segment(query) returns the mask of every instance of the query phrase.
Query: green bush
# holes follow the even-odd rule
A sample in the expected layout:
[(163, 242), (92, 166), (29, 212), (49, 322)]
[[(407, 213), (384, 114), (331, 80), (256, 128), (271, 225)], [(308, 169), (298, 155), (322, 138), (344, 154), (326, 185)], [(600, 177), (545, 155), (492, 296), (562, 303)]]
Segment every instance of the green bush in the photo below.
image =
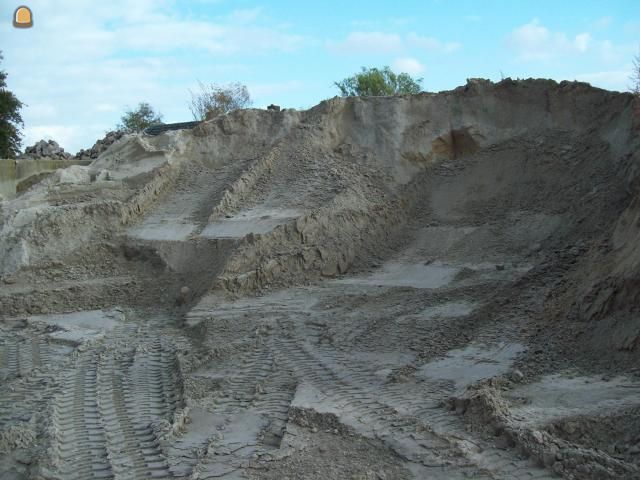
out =
[(362, 66), (362, 71), (339, 82), (333, 84), (338, 87), (342, 96), (385, 96), (401, 94), (414, 94), (422, 91), (421, 85), (423, 78), (415, 79), (406, 73), (395, 74), (387, 65), (383, 69), (373, 68), (368, 69)]
[(162, 124), (162, 114), (158, 113), (146, 102), (141, 102), (135, 110), (127, 110), (121, 118), (121, 123), (117, 125), (116, 130), (120, 132), (129, 133), (137, 133), (142, 131), (148, 127), (153, 125)]

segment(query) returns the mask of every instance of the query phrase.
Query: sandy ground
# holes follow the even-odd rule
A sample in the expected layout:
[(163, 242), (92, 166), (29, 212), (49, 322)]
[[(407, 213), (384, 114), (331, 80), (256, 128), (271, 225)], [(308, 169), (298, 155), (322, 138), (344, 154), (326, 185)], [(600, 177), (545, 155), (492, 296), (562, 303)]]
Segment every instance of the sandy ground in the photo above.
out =
[(414, 97), (332, 100), (306, 112), (240, 112), (208, 122), (192, 132), (172, 132), (152, 138), (125, 137), (88, 168), (112, 170), (109, 180), (68, 185), (51, 179), (3, 205), (0, 354), (0, 477), (9, 479), (172, 478), (285, 479), (640, 478), (640, 372), (637, 309), (638, 142), (630, 121), (631, 98), (576, 84), (506, 81), (496, 85), (474, 82), (453, 92)]

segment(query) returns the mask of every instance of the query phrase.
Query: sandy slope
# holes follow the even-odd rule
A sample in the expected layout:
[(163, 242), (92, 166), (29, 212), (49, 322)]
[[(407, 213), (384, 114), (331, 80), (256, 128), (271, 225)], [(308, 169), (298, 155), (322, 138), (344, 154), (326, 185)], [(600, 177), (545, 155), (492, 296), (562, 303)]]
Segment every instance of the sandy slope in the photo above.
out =
[(170, 132), (154, 137), (125, 137), (69, 183), (54, 175), (13, 201), (2, 203), (0, 316), (0, 470), (3, 478), (492, 478), (639, 478), (640, 442), (637, 433), (640, 385), (638, 304), (638, 138), (631, 115), (632, 98), (577, 84), (534, 80), (494, 84), (476, 80), (454, 91), (406, 97), (329, 100), (306, 112), (244, 110), (205, 123), (191, 131)]

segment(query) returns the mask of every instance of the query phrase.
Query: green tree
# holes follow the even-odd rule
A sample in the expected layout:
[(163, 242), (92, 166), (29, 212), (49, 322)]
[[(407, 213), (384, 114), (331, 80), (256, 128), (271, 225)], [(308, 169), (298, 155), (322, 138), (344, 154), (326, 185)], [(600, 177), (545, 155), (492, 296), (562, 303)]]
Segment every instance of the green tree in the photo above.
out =
[(191, 95), (191, 99), (189, 107), (195, 120), (199, 121), (214, 117), (218, 115), (225, 114), (235, 110), (249, 107), (252, 103), (249, 92), (246, 86), (238, 82), (229, 84), (225, 86), (214, 84), (207, 85), (199, 82), (199, 92), (195, 92), (189, 91)]
[(368, 68), (362, 67), (362, 71), (339, 82), (334, 82), (334, 85), (339, 88), (342, 96), (384, 96), (400, 94), (413, 94), (418, 93), (422, 90), (421, 85), (423, 78), (414, 79), (409, 74), (405, 73), (395, 74), (387, 65), (381, 69), (375, 68)]
[[(16, 97), (13, 93), (6, 89), (6, 81), (7, 75), (5, 71), (0, 71), (0, 158), (12, 158), (20, 153), (21, 139), (21, 134), (19, 128), (23, 123), (20, 110), (23, 105)], [(0, 51), (0, 62), (3, 58)]]
[(116, 126), (117, 131), (127, 133), (137, 133), (152, 125), (162, 124), (162, 115), (154, 110), (149, 103), (141, 102), (135, 110), (127, 110), (121, 118), (120, 123)]

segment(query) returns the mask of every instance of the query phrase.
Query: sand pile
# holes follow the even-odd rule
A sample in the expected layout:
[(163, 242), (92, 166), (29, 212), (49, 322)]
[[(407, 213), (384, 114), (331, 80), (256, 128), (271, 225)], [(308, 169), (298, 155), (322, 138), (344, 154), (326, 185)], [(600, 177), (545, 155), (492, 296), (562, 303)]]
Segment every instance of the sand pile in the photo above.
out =
[(629, 426), (638, 424), (640, 340), (640, 237), (640, 151), (631, 95), (603, 91), (582, 83), (539, 80), (490, 82), (476, 79), (453, 91), (396, 97), (330, 99), (307, 111), (242, 110), (204, 122), (193, 129), (119, 138), (88, 166), (56, 173), (2, 206), (0, 237), (0, 368), (4, 394), (0, 394), (0, 473), (20, 478), (81, 478), (93, 471), (108, 479), (147, 476), (198, 478), (340, 478), (340, 471), (362, 478), (608, 478), (636, 478), (640, 467), (639, 442)]

